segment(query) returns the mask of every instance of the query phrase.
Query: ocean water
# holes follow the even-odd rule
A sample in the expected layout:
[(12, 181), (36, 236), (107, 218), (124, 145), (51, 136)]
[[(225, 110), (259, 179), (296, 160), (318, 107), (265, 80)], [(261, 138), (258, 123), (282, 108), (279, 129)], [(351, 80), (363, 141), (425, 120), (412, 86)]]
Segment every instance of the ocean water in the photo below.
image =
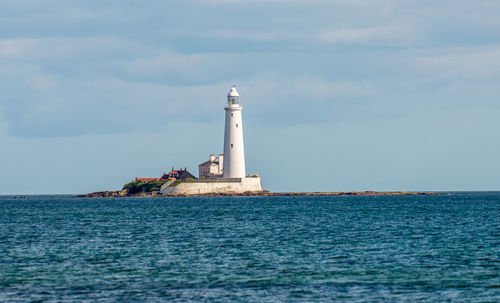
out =
[(0, 197), (0, 301), (15, 302), (186, 302), (409, 302), (500, 302), (500, 193), (451, 193), (438, 196), (251, 197), (79, 199), (63, 196)]

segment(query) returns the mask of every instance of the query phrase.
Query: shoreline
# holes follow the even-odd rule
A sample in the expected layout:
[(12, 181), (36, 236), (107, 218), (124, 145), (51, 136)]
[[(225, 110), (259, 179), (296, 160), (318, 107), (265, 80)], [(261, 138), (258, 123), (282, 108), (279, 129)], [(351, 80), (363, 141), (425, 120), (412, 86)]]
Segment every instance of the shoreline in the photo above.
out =
[(190, 195), (182, 194), (162, 194), (158, 192), (142, 193), (129, 195), (127, 192), (122, 190), (123, 191), (105, 191), (90, 193), (88, 194), (76, 195), (75, 198), (114, 198), (118, 197), (122, 198), (131, 197), (151, 197), (149, 198), (158, 197), (158, 198), (165, 197), (249, 197), (253, 196), (260, 197), (285, 196), (384, 196), (407, 195), (441, 195), (441, 193), (431, 192), (417, 192), (395, 191), (384, 192), (370, 191), (331, 192), (272, 192), (268, 191), (258, 192), (232, 193), (218, 193), (196, 194), (188, 194)]

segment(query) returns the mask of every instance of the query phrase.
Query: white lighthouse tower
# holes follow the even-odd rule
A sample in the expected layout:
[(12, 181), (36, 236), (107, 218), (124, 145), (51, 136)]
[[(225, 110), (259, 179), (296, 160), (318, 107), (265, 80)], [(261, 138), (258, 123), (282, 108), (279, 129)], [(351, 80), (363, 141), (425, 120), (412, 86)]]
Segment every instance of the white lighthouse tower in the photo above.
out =
[(226, 178), (245, 178), (246, 174), (245, 169), (245, 164), (242, 121), (242, 107), (239, 101), (239, 95), (234, 85), (228, 95), (228, 102), (225, 108), (225, 127), (224, 144), (223, 177)]
[(197, 180), (191, 180), (188, 182), (167, 182), (161, 188), (160, 192), (164, 194), (175, 195), (193, 195), (221, 193), (226, 194), (238, 194), (259, 193), (263, 192), (260, 176), (256, 174), (252, 174), (246, 175), (243, 139), (242, 118), (242, 107), (239, 101), (239, 95), (234, 85), (229, 91), (227, 104), (225, 107), (225, 123), (224, 146), (224, 153), (216, 157), (215, 154), (210, 155), (209, 160), (204, 162), (199, 165), (200, 178)]

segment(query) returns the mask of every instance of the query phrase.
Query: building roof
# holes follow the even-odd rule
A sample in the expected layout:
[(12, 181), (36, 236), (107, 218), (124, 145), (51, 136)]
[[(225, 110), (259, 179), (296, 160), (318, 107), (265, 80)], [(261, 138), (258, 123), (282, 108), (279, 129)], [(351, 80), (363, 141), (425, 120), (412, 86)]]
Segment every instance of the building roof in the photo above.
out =
[(209, 160), (204, 162), (198, 165), (201, 166), (207, 166), (212, 163), (214, 163)]
[(182, 169), (176, 170), (173, 168), (171, 169), (173, 170), (168, 173), (164, 173), (163, 175), (160, 179), (162, 180), (171, 179), (171, 178), (183, 180), (190, 178), (192, 178), (196, 179), (196, 177), (190, 173), (185, 169)]
[(232, 97), (232, 96), (236, 97), (238, 96), (239, 98), (239, 94), (236, 89), (235, 85), (233, 85), (232, 89), (231, 87), (229, 94), (228, 92), (228, 97)]
[(186, 170), (185, 170), (183, 171), (182, 171), (178, 174), (177, 179), (186, 180), (184, 179), (192, 178), (196, 179), (197, 178)]
[(215, 161), (213, 162), (209, 160), (204, 162), (198, 165), (200, 166), (204, 166), (215, 165), (219, 165), (219, 161)]

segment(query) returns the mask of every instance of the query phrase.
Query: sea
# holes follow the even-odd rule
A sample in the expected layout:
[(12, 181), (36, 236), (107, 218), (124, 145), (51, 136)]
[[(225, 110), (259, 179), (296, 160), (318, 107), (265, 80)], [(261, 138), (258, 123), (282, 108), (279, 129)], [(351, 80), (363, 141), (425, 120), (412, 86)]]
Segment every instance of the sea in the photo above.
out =
[(77, 198), (70, 196), (0, 196), (0, 302), (500, 302), (500, 192), (452, 192), (439, 195), (405, 196), (197, 197), (193, 198)]

